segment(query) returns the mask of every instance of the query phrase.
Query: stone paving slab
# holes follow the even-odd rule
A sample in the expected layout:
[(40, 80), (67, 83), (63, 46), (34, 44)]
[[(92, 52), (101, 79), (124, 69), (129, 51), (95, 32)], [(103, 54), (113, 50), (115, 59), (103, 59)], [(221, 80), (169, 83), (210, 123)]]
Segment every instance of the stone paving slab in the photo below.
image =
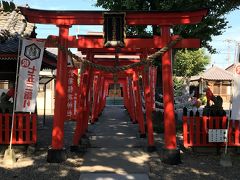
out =
[(83, 163), (79, 169), (81, 173), (80, 180), (96, 179), (97, 180), (116, 180), (127, 179), (148, 180), (149, 166), (146, 164), (149, 159), (149, 155), (144, 149), (147, 139), (143, 139), (139, 138), (138, 124), (132, 124), (126, 111), (123, 107), (115, 106), (106, 106), (102, 114), (99, 119), (95, 124), (90, 126), (88, 134), (90, 141), (91, 146), (84, 155), (83, 159)]
[(134, 148), (139, 147), (143, 147), (144, 143), (143, 141), (147, 139), (140, 139), (135, 136), (127, 136), (129, 137), (121, 136), (92, 136), (91, 139), (91, 147), (95, 148), (99, 147), (100, 148), (108, 148), (115, 147), (113, 148), (132, 147)]
[(81, 174), (81, 175), (79, 180), (149, 180), (148, 175), (146, 174), (135, 173), (133, 174), (123, 174), (107, 173), (85, 173)]
[(84, 160), (82, 166), (81, 164), (80, 171), (83, 172), (113, 172), (118, 173), (116, 172), (127, 173), (148, 173), (149, 171), (149, 167), (144, 163), (148, 160), (149, 156), (146, 152), (144, 152), (138, 148), (132, 149), (134, 148), (92, 148), (88, 150), (88, 151), (84, 156)]

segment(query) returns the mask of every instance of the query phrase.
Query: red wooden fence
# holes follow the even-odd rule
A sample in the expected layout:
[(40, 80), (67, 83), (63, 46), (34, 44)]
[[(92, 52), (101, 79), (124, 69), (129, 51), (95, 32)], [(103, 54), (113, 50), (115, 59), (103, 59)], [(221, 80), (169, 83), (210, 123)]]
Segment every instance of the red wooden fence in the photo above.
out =
[[(13, 144), (35, 144), (37, 139), (37, 116), (36, 114), (22, 113), (15, 113), (15, 117), (13, 129)], [(10, 140), (10, 136), (12, 120), (12, 114), (6, 113), (4, 114), (0, 113), (0, 144), (9, 144)]]
[[(211, 129), (227, 129), (227, 122), (228, 120), (226, 115), (220, 116), (205, 116), (207, 115), (200, 116), (198, 112), (194, 115), (195, 114), (191, 111), (189, 116), (187, 116), (184, 112), (183, 119), (183, 131), (184, 147), (211, 146), (224, 146), (225, 144), (226, 143), (213, 142), (208, 142), (208, 130)], [(239, 125), (239, 121), (236, 121), (230, 120), (228, 136), (228, 145), (231, 146), (240, 146)]]

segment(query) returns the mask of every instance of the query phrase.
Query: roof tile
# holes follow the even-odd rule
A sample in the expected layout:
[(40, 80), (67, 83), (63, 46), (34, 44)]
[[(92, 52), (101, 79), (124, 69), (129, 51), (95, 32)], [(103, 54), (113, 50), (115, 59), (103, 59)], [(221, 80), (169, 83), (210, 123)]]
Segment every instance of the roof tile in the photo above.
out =
[(203, 73), (197, 76), (193, 76), (191, 77), (191, 81), (195, 81), (200, 79), (209, 80), (232, 80), (233, 76), (233, 74), (232, 73), (228, 71), (223, 69), (216, 66), (213, 66), (207, 70)]
[(18, 9), (15, 10), (11, 12), (5, 12), (2, 10), (0, 10), (0, 39), (1, 41), (5, 40), (10, 37), (15, 37), (13, 36), (19, 35), (24, 37), (28, 37), (30, 36), (34, 29), (34, 24), (30, 23), (27, 22), (25, 18)]

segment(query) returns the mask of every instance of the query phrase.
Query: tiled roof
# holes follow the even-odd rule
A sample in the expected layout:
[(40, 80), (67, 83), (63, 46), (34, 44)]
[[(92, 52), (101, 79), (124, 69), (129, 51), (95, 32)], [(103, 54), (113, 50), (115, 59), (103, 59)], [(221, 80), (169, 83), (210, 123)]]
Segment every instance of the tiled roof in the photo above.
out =
[(25, 18), (21, 13), (18, 9), (15, 10), (11, 12), (6, 12), (2, 10), (0, 10), (0, 54), (11, 53), (17, 53), (19, 41), (19, 36), (24, 37), (30, 37), (34, 31), (35, 26), (31, 23), (28, 23)]
[[(6, 12), (0, 9), (0, 60), (16, 60), (17, 58), (19, 43), (19, 37), (31, 37), (35, 35), (36, 35), (34, 30), (36, 26), (32, 23), (27, 22), (25, 18), (18, 9), (15, 10), (11, 12)], [(56, 55), (52, 54), (52, 53), (45, 50), (44, 54), (43, 63), (43, 68), (47, 68), (54, 69), (56, 68)], [(14, 54), (16, 56), (10, 56)]]
[(234, 72), (235, 64), (233, 64), (231, 65), (225, 69), (227, 71), (233, 73)]
[(18, 9), (15, 10), (11, 12), (6, 12), (2, 10), (0, 10), (0, 41), (4, 41), (10, 37), (13, 37), (19, 35), (23, 37), (30, 37), (34, 29), (34, 24), (30, 23), (27, 22), (25, 18), (21, 13)]
[(200, 79), (209, 80), (232, 80), (233, 76), (231, 72), (225, 70), (216, 66), (213, 66), (207, 70), (203, 73), (197, 76), (193, 76), (191, 77), (191, 81), (196, 81)]
[(12, 37), (1, 43), (0, 44), (0, 54), (11, 53), (17, 53), (18, 49), (19, 39), (18, 37)]

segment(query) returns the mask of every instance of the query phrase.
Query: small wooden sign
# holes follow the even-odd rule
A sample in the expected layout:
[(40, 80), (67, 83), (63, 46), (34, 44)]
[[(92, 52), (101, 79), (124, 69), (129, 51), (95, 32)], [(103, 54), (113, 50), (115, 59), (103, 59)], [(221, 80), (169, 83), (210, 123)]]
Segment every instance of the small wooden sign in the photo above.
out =
[(227, 138), (228, 130), (226, 129), (209, 129), (208, 132), (208, 142), (227, 142)]
[(104, 46), (107, 47), (124, 47), (125, 45), (124, 41), (125, 37), (125, 13), (120, 13), (110, 12), (106, 12), (108, 13), (104, 13)]

